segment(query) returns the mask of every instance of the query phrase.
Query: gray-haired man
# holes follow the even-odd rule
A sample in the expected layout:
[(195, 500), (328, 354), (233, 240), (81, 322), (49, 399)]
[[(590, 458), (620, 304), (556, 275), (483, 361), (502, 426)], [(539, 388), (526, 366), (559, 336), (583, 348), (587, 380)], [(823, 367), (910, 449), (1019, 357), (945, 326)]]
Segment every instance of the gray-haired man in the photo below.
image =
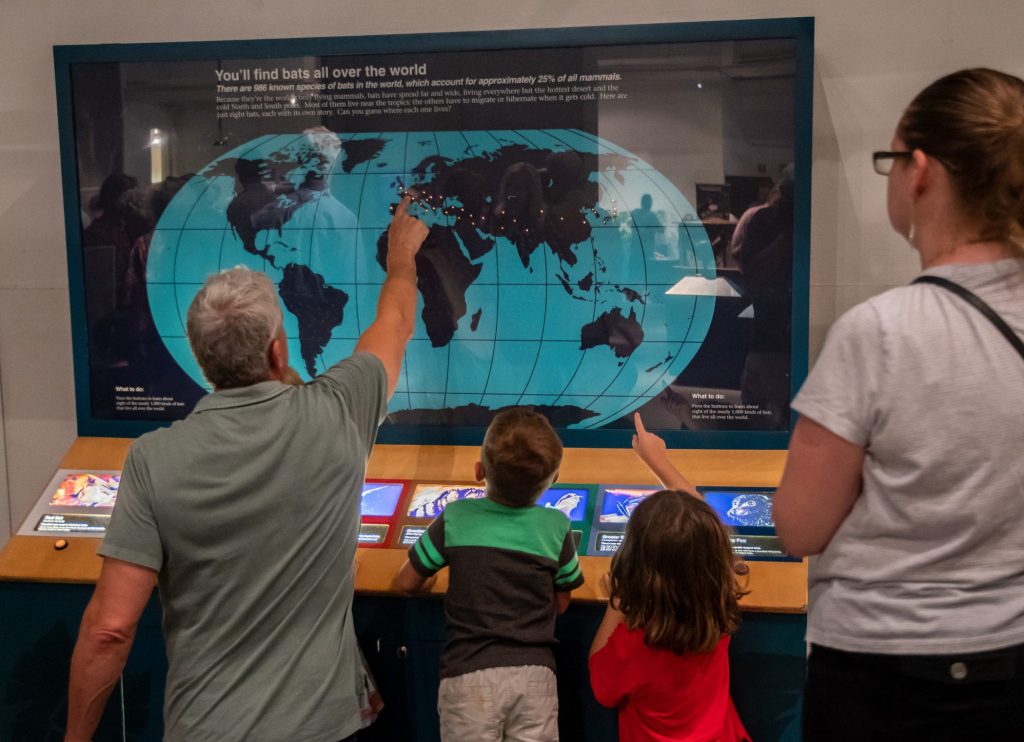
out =
[(359, 697), (365, 683), (350, 618), (361, 484), (367, 459), (399, 374), (416, 307), (416, 254), (427, 233), (426, 226), (405, 212), (409, 200), (402, 201), (389, 228), (387, 270), (374, 322), (359, 339), (354, 353), (306, 386), (290, 386), (287, 344), (274, 285), (264, 275), (239, 268), (212, 276), (194, 300), (188, 315), (188, 337), (198, 362), (214, 389), (185, 420), (138, 438), (129, 452), (113, 517), (100, 553), (105, 558), (100, 578), (85, 614), (72, 660), (67, 740), (89, 740), (126, 660), (142, 610), (159, 582), (169, 665), (164, 714), (166, 740), (335, 741), (352, 735), (361, 726)]

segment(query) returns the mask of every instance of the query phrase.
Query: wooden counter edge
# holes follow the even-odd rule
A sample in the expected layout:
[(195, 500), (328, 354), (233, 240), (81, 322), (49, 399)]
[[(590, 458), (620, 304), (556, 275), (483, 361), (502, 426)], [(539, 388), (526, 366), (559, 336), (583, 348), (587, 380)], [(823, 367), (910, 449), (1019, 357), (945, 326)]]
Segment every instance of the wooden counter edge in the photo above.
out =
[[(93, 584), (98, 580), (103, 559), (95, 553), (101, 539), (60, 535), (40, 536), (14, 535), (0, 553), (0, 581), (88, 584)], [(60, 539), (68, 542), (67, 548), (58, 551), (54, 545)]]
[[(0, 553), (0, 580), (29, 582), (90, 584), (98, 580), (102, 559), (95, 554), (100, 539), (74, 536), (15, 536)], [(479, 449), (468, 446), (425, 446), (377, 445), (369, 465), (367, 476), (389, 475), (422, 480), (466, 479), (470, 474)], [(678, 466), (692, 474), (695, 481), (730, 482), (735, 486), (767, 486), (778, 480), (784, 461), (785, 451), (677, 450), (669, 453)], [(741, 602), (743, 610), (782, 613), (804, 613), (807, 605), (807, 561), (796, 563), (749, 562), (748, 593)], [(647, 482), (648, 478), (638, 467), (632, 452), (627, 449), (567, 449), (562, 468), (563, 481), (586, 480)], [(355, 589), (358, 594), (405, 595), (392, 587), (393, 576), (406, 556), (403, 549), (358, 549)], [(133, 438), (78, 438), (61, 461), (61, 468), (120, 468)], [(601, 578), (608, 568), (609, 559), (600, 557), (580, 557), (586, 583), (572, 595), (576, 602), (604, 603), (608, 599), (601, 586)], [(447, 588), (447, 573), (442, 572), (431, 594), (442, 595)], [(67, 549), (58, 552), (52, 545), (62, 537), (70, 543)]]
[[(59, 537), (14, 536), (0, 554), (0, 581), (32, 582), (66, 584), (94, 584), (99, 576), (102, 559), (95, 552), (101, 540), (93, 538), (68, 537), (69, 547), (60, 552), (52, 547)], [(806, 584), (807, 570), (805, 561), (800, 563), (748, 562), (750, 573), (744, 580), (749, 593), (740, 601), (744, 611), (779, 613), (806, 613), (807, 595)], [(447, 591), (448, 579), (447, 570), (442, 570), (430, 593), (406, 593), (393, 587), (394, 576), (406, 558), (406, 552), (401, 549), (364, 549), (357, 550), (355, 587), (357, 594), (402, 596), (421, 595), (441, 596)], [(586, 583), (573, 593), (573, 602), (603, 603), (608, 601), (602, 579), (609, 567), (610, 559), (584, 556), (579, 559)]]
[[(798, 562), (748, 562), (751, 571), (741, 582), (749, 592), (740, 602), (743, 611), (801, 614), (806, 612), (807, 598), (806, 582), (807, 576), (806, 561)], [(440, 597), (446, 592), (448, 584), (447, 570), (442, 570), (430, 592), (406, 593), (393, 587), (394, 576), (405, 560), (405, 551), (397, 549), (361, 549), (357, 555), (356, 592), (362, 594), (385, 595), (402, 595)], [(602, 579), (610, 566), (610, 558), (582, 556), (579, 561), (585, 580), (584, 585), (572, 593), (572, 602), (589, 603), (607, 603), (608, 597)]]

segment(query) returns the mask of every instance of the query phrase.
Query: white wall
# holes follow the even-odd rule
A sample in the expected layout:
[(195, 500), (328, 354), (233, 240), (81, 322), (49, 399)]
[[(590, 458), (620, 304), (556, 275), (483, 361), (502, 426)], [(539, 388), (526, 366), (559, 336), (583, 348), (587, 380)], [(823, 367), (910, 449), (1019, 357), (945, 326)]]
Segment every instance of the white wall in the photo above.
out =
[(70, 3), (65, 0), (0, 0), (0, 375), (3, 427), (0, 439), (0, 544), (21, 522), (75, 436), (70, 334), (51, 45), (58, 44), (171, 41), (426, 32), (816, 15), (811, 318), (812, 354), (835, 317), (858, 301), (910, 278), (916, 270), (916, 258), (887, 227), (884, 205), (885, 181), (870, 170), (869, 151), (887, 147), (899, 111), (916, 91), (940, 74), (965, 66), (988, 65), (1024, 75), (1019, 39), (1024, 23), (1024, 4), (1018, 0), (860, 0), (856, 2), (812, 2), (808, 0), (734, 0), (716, 3), (676, 0), (629, 4), (608, 0), (521, 0), (513, 5), (459, 0), (425, 3), (308, 0), (286, 3), (263, 0), (182, 0), (161, 3), (115, 0)]
[[(4, 424), (2, 394), (0, 394), (0, 546), (6, 541), (8, 534), (13, 532), (11, 521), (11, 504), (8, 487), (8, 472), (6, 456), (6, 444), (4, 432)], [(2, 377), (0, 377), (0, 393), (3, 388)]]

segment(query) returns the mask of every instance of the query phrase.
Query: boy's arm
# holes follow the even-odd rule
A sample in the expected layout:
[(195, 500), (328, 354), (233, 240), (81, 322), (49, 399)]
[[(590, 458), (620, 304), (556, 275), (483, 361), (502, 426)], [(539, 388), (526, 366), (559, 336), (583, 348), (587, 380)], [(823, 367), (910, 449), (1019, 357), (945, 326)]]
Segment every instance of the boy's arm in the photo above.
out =
[(408, 592), (425, 591), (429, 591), (433, 586), (436, 581), (436, 574), (425, 577), (419, 574), (408, 559), (407, 559), (395, 577), (394, 584), (397, 588)]
[(634, 420), (636, 431), (632, 439), (632, 446), (637, 455), (666, 488), (682, 491), (698, 498), (703, 499), (691, 482), (671, 463), (666, 454), (666, 444), (660, 437), (646, 430), (639, 413), (634, 413)]
[(558, 615), (562, 614), (568, 609), (571, 599), (571, 591), (583, 585), (584, 579), (577, 556), (575, 543), (571, 530), (567, 528), (564, 538), (559, 558), (559, 567), (555, 575), (554, 584), (555, 608)]
[(432, 587), (438, 571), (447, 565), (445, 541), (444, 511), (427, 528), (407, 553), (407, 559), (396, 575), (393, 584), (399, 589), (409, 591), (425, 591)]

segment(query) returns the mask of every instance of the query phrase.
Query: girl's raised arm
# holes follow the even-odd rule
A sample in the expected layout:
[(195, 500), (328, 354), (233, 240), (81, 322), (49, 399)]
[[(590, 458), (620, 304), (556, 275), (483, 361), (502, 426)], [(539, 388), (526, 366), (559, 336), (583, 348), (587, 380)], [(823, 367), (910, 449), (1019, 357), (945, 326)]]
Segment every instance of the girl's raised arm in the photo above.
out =
[(665, 442), (658, 436), (646, 430), (639, 413), (634, 413), (634, 420), (636, 431), (632, 439), (632, 446), (637, 455), (659, 480), (665, 488), (679, 490), (698, 498), (703, 499), (692, 483), (673, 465), (667, 456)]

